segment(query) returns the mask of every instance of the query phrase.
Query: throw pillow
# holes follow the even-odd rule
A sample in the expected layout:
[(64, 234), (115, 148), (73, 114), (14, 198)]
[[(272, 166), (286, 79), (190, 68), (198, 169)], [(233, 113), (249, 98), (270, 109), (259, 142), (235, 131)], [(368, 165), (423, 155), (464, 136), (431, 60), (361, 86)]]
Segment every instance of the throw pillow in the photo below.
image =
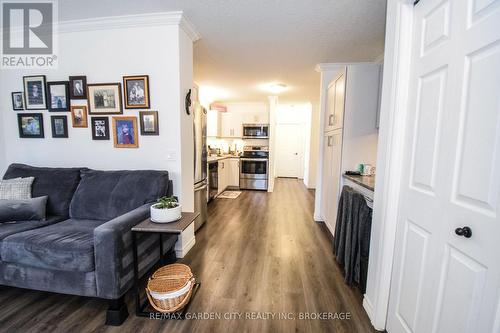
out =
[(27, 177), (25, 178), (19, 178), (4, 180), (0, 180), (0, 200), (14, 200), (31, 199), (31, 188), (35, 177)]
[(46, 210), (47, 196), (42, 196), (44, 197), (39, 197), (30, 199), (12, 200), (0, 200), (0, 223), (6, 222), (39, 220), (43, 221), (46, 217)]

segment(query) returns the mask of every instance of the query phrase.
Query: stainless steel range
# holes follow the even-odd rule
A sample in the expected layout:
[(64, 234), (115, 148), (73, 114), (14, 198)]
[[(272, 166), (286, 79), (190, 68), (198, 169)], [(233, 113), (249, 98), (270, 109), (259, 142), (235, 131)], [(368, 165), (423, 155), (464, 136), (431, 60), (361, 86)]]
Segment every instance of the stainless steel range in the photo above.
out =
[(245, 146), (240, 159), (240, 189), (267, 190), (268, 186), (269, 151), (268, 146)]

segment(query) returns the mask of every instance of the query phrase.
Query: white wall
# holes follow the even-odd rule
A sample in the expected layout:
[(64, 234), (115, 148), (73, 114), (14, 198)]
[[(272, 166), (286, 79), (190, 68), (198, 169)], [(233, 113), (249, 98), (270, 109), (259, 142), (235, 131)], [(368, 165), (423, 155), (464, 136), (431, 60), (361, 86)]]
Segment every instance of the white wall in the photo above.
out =
[(269, 163), (268, 188), (268, 192), (273, 192), (274, 188), (275, 174), (275, 153), (276, 147), (276, 135), (277, 111), (279, 104), (279, 100), (277, 96), (269, 96), (269, 125), (270, 123), (269, 129), (270, 133), (269, 134), (269, 148), (270, 152), (269, 157)]
[(194, 84), (193, 79), (193, 42), (182, 29), (178, 31), (179, 45), (178, 59), (179, 65), (179, 77), (180, 89), (176, 90), (180, 93), (178, 97), (178, 103), (180, 107), (180, 128), (181, 136), (176, 148), (180, 150), (181, 179), (182, 189), (181, 191), (183, 211), (194, 211), (194, 193), (193, 189), (194, 183), (194, 154), (193, 115), (188, 115), (185, 111), (185, 97), (189, 90), (193, 88)]
[(343, 134), (342, 169), (342, 173), (348, 170), (356, 170), (357, 165), (361, 163), (368, 163), (376, 166), (377, 155), (378, 131), (376, 127), (379, 98), (378, 96), (379, 92), (378, 86), (380, 82), (379, 75), (379, 65), (375, 64), (359, 64), (361, 65), (348, 66), (347, 72), (346, 89), (346, 111), (344, 115)]
[(311, 189), (316, 188), (317, 173), (318, 167), (320, 139), (320, 109), (319, 104), (312, 104), (311, 116), (310, 123), (310, 139), (308, 153), (309, 151), (309, 162), (308, 173), (305, 175), (304, 182), (307, 187)]
[(234, 102), (230, 103), (223, 103), (227, 108), (227, 112), (240, 115), (243, 123), (269, 123), (269, 106), (267, 103), (255, 102)]
[[(0, 131), (0, 179), (1, 179), (6, 169), (7, 165), (5, 152), (4, 131)], [(0, 112), (0, 125), (1, 127), (3, 123), (4, 124), (3, 116), (3, 112)], [(1, 83), (1, 79), (0, 82), (0, 91), (3, 91)]]
[[(5, 136), (6, 144), (5, 151), (6, 163), (17, 162), (40, 166), (59, 166), (63, 167), (82, 166), (99, 169), (147, 169), (168, 170), (174, 185), (174, 194), (179, 195), (184, 207), (188, 210), (192, 209), (193, 196), (192, 145), (192, 120), (184, 113), (184, 97), (188, 87), (192, 86), (192, 42), (177, 24), (152, 26), (124, 25), (116, 29), (103, 28), (104, 23), (99, 20), (100, 28), (68, 29), (59, 34), (59, 68), (54, 70), (12, 70), (3, 72), (0, 79), (1, 85), (0, 112), (4, 115), (0, 127)], [(43, 113), (45, 139), (20, 139), (17, 127), (17, 112), (12, 111), (10, 97), (11, 91), (21, 91), (23, 87), (22, 75), (39, 75), (46, 75), (48, 81), (66, 81), (70, 75), (86, 75), (88, 83), (122, 82), (123, 75), (145, 74), (149, 75), (150, 85), (151, 109), (159, 111), (159, 136), (139, 136), (139, 149), (114, 148), (112, 138), (108, 141), (92, 141), (90, 128), (72, 128), (69, 112), (50, 113), (46, 111), (32, 111)], [(68, 115), (69, 139), (51, 138), (50, 115)], [(138, 116), (138, 111), (124, 109), (123, 116)]]

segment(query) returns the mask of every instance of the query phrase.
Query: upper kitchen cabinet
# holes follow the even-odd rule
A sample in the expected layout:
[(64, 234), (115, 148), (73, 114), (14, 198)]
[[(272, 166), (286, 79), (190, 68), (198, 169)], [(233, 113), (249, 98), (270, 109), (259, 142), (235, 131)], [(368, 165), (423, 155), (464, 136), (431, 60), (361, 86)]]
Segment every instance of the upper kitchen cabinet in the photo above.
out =
[(243, 116), (241, 113), (231, 112), (221, 113), (221, 124), (222, 126), (221, 137), (232, 138), (242, 138), (242, 132)]
[(220, 137), (222, 128), (221, 125), (221, 119), (220, 112), (216, 110), (209, 110), (207, 113), (207, 136), (210, 137)]
[(332, 130), (339, 129), (343, 127), (344, 106), (345, 92), (346, 74), (345, 69), (336, 76), (328, 86), (326, 94), (325, 131), (327, 132)]

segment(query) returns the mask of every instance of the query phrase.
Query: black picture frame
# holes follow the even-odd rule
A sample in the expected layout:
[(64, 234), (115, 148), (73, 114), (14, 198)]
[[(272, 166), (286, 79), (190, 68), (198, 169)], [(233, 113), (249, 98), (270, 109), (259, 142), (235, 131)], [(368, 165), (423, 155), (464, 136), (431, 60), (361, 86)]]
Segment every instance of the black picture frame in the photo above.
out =
[[(34, 76), (23, 76), (23, 84), (24, 94), (25, 110), (47, 110), (47, 102), (46, 79), (46, 75), (36, 75)], [(37, 82), (40, 86), (36, 91), (40, 90), (37, 94), (35, 97), (33, 93), (35, 85), (38, 87)]]
[[(110, 135), (109, 118), (107, 117), (91, 117), (91, 122), (92, 140), (110, 140)], [(99, 134), (99, 130), (105, 132), (100, 135)], [(97, 126), (101, 126), (104, 128), (99, 129), (98, 130)]]
[[(42, 113), (18, 113), (18, 124), (19, 134), (20, 138), (44, 138), (44, 134), (43, 115)], [(32, 129), (28, 129), (29, 124), (28, 123), (31, 118), (32, 122), (34, 118), (38, 124), (37, 127), (33, 127)]]
[[(51, 112), (65, 112), (70, 111), (69, 85), (69, 81), (54, 81), (52, 82), (47, 82), (47, 90), (48, 110)], [(59, 96), (61, 95), (56, 96), (53, 94), (52, 89), (57, 86), (61, 86), (62, 91), (58, 92), (64, 94), (64, 96)], [(55, 103), (58, 105), (54, 106), (54, 104)]]
[[(20, 111), (25, 110), (24, 105), (25, 105), (24, 98), (24, 93), (22, 92), (13, 92), (11, 93), (12, 97), (12, 106), (14, 111)], [(19, 101), (21, 102), (21, 106), (15, 104)], [(16, 96), (18, 96), (21, 98), (16, 100)]]
[[(51, 116), (51, 121), (52, 137), (55, 138), (68, 138), (68, 125), (67, 116), (65, 115), (58, 115), (56, 116)], [(60, 129), (56, 123), (58, 120), (62, 121), (62, 133), (58, 133)]]
[[(70, 95), (69, 93), (70, 98), (75, 100), (80, 99), (87, 99), (87, 77), (85, 76), (71, 76), (69, 77), (69, 81)], [(81, 87), (78, 91), (78, 88), (81, 83)]]
[[(158, 113), (158, 111), (141, 111), (139, 112), (140, 124), (140, 131), (141, 135), (159, 135)], [(151, 121), (149, 118), (151, 116), (153, 116), (153, 124), (148, 123)], [(148, 117), (148, 121), (145, 120), (146, 116), (148, 116)]]
[[(123, 114), (122, 101), (122, 96), (121, 83), (98, 83), (94, 84), (87, 84), (87, 91), (88, 115), (118, 115)], [(109, 91), (112, 91), (113, 93), (112, 105), (107, 106), (103, 105), (103, 100), (102, 96), (106, 93), (109, 97)], [(100, 101), (96, 100), (100, 95), (101, 97)]]
[[(137, 75), (133, 76), (123, 76), (123, 83), (124, 101), (125, 109), (149, 109), (151, 104), (150, 102), (149, 81), (149, 75)], [(142, 82), (141, 86), (142, 92), (140, 101), (134, 100), (130, 93), (133, 88), (129, 85), (138, 84)]]

